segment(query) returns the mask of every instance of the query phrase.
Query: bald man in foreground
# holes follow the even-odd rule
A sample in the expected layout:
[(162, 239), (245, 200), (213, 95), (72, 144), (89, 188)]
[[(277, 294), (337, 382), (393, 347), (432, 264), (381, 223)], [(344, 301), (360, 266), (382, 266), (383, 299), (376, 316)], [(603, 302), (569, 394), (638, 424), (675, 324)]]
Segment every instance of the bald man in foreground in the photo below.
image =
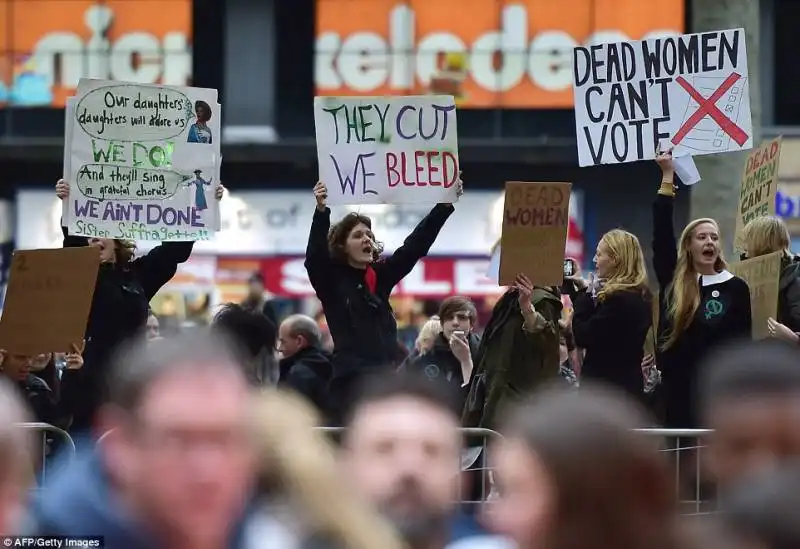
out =
[(330, 357), (322, 348), (322, 335), (319, 325), (310, 317), (303, 315), (293, 315), (286, 318), (280, 326), (279, 333), (278, 349), (281, 353), (279, 387), (292, 390), (304, 396), (326, 415), (328, 409), (327, 400), (328, 386), (332, 373)]

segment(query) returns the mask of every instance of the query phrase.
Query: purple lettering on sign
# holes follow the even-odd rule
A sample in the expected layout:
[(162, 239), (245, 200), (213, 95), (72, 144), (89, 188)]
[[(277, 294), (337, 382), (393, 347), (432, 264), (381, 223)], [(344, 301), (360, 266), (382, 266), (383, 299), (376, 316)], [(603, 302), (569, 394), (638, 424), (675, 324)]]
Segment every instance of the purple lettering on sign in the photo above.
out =
[(151, 225), (162, 224), (169, 226), (182, 226), (187, 225), (200, 228), (205, 227), (205, 225), (201, 218), (201, 214), (197, 211), (195, 207), (177, 208), (171, 207), (163, 207), (159, 204), (148, 204), (146, 212), (146, 222)]
[[(430, 118), (425, 116), (426, 111), (425, 107), (415, 107), (411, 105), (404, 105), (398, 111), (395, 122), (397, 135), (406, 140), (416, 139), (418, 136), (424, 140), (430, 140), (434, 139), (445, 140), (448, 126), (449, 113), (455, 110), (455, 105), (431, 105), (433, 112), (433, 128), (428, 132), (424, 130), (425, 125), (423, 121)], [(417, 117), (412, 123), (416, 126), (414, 132), (409, 134), (404, 132), (403, 127), (403, 116), (410, 112), (417, 112)], [(440, 120), (441, 122), (441, 133), (440, 130)]]

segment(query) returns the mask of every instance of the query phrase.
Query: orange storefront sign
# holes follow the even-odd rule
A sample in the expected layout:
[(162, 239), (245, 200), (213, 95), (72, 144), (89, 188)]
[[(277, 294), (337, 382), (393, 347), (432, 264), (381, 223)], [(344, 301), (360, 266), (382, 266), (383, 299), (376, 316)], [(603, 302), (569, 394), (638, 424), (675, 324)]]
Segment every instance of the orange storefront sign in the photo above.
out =
[(0, 103), (6, 105), (63, 107), (66, 97), (72, 96), (81, 76), (149, 83), (188, 85), (191, 77), (191, 0), (0, 0)]
[(318, 95), (391, 95), (435, 92), (459, 95), (461, 106), (480, 108), (568, 108), (573, 106), (572, 77), (572, 47), (592, 41), (603, 42), (637, 40), (658, 35), (683, 33), (684, 27), (684, 0), (662, 0), (657, 3), (635, 0), (317, 0), (315, 81)]

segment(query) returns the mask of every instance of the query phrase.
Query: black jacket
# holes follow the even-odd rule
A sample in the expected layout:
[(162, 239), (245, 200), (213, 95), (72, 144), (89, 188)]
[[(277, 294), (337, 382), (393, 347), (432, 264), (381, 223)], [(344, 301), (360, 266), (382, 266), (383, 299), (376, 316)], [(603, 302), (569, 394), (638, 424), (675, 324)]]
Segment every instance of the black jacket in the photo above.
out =
[[(90, 427), (93, 415), (101, 403), (105, 392), (105, 376), (115, 349), (124, 341), (141, 333), (146, 324), (150, 299), (175, 275), (179, 263), (187, 261), (192, 251), (194, 242), (166, 242), (154, 248), (147, 254), (124, 265), (105, 263), (100, 266), (85, 334), (86, 344), (83, 355), (84, 365), (80, 370), (65, 370), (62, 377), (61, 394), (63, 405), (73, 416), (72, 429), (76, 431)], [(64, 247), (76, 247), (88, 245), (87, 238), (68, 235), (66, 228), (62, 227), (64, 235)]]
[(55, 394), (44, 380), (33, 374), (28, 374), (24, 380), (18, 382), (18, 387), (33, 412), (37, 422), (47, 423), (59, 427), (64, 426), (63, 415), (60, 409)]
[(366, 286), (364, 270), (354, 268), (331, 257), (327, 240), (330, 227), (330, 209), (315, 210), (310, 231), (305, 263), (309, 279), (322, 305), (334, 345), (334, 378), (345, 378), (382, 368), (389, 369), (396, 359), (397, 341), (397, 325), (389, 300), (392, 290), (429, 251), (445, 222), (454, 210), (451, 204), (437, 204), (391, 256), (372, 265), (377, 281), (375, 292), (371, 293)]
[(576, 345), (584, 349), (586, 353), (581, 369), (581, 378), (600, 381), (614, 385), (641, 399), (643, 394), (643, 377), (641, 367), (645, 340), (652, 324), (652, 300), (641, 290), (620, 290), (609, 294), (599, 303), (586, 291), (579, 292), (573, 300), (574, 310), (572, 329)]
[(777, 320), (788, 327), (795, 332), (800, 332), (800, 257), (796, 256), (790, 258), (786, 257), (780, 277), (779, 288), (778, 313)]
[[(401, 365), (400, 370), (421, 374), (432, 380), (447, 382), (460, 395), (461, 407), (456, 412), (460, 413), (466, 400), (469, 389), (469, 383), (465, 384), (460, 363), (453, 353), (444, 335), (440, 333), (434, 341), (433, 347), (427, 351), (410, 357)], [(477, 354), (480, 342), (480, 338), (472, 332), (468, 338), (469, 346), (473, 364), (473, 370), (477, 362)]]
[[(656, 353), (656, 362), (663, 375), (661, 388), (665, 413), (665, 426), (671, 428), (695, 428), (700, 427), (697, 404), (699, 373), (704, 358), (715, 348), (735, 340), (751, 338), (752, 319), (749, 289), (745, 281), (724, 271), (713, 276), (698, 276), (697, 282), (700, 295), (700, 304), (690, 324), (668, 349), (659, 348)], [(657, 340), (661, 346), (672, 329), (668, 313), (671, 297), (668, 292), (676, 270), (678, 245), (673, 226), (673, 198), (659, 194), (653, 206), (653, 264), (659, 287), (659, 319)]]
[(306, 347), (289, 357), (281, 359), (279, 365), (280, 376), (279, 381), (279, 387), (292, 390), (302, 395), (317, 407), (323, 413), (327, 412), (328, 405), (327, 398), (328, 385), (332, 376), (332, 367), (329, 354), (315, 347)]

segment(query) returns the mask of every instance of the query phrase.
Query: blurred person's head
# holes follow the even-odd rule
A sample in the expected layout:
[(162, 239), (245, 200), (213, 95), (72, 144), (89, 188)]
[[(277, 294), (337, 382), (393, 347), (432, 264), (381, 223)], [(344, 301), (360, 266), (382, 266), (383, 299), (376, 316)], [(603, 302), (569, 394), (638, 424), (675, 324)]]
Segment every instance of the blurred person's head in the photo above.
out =
[(432, 349), (437, 337), (442, 331), (442, 326), (439, 317), (435, 315), (428, 319), (421, 327), (414, 346), (415, 350), (419, 353), (423, 353)]
[(513, 538), (520, 548), (576, 549), (582, 547), (643, 549), (654, 546), (667, 547), (676, 501), (668, 467), (658, 449), (658, 440), (633, 431), (648, 425), (637, 405), (622, 394), (605, 388), (582, 384), (580, 393), (559, 387), (543, 389), (532, 397), (530, 402), (513, 408), (501, 431), (504, 435), (494, 451), (494, 476), (499, 498), (492, 502), (488, 517), (494, 529)]
[(33, 357), (29, 355), (12, 352), (6, 352), (0, 355), (0, 369), (6, 377), (15, 382), (24, 381), (32, 371)]
[(343, 461), (353, 488), (359, 491), (392, 522), (411, 547), (429, 547), (431, 543), (446, 543), (450, 518), (454, 511), (459, 482), (461, 441), (454, 397), (447, 385), (433, 382), (424, 377), (408, 374), (398, 374), (369, 380), (356, 402), (347, 421), (343, 444)]
[(322, 342), (322, 333), (320, 328), (314, 319), (308, 316), (299, 314), (289, 316), (281, 323), (278, 333), (278, 350), (283, 358), (288, 358), (294, 355), (303, 349), (310, 347), (317, 348), (321, 348)]
[(223, 546), (234, 522), (241, 514), (254, 481), (254, 449), (248, 433), (251, 390), (240, 365), (224, 340), (207, 334), (192, 337), (183, 336), (130, 347), (120, 352), (108, 382), (109, 398), (100, 413), (100, 425), (106, 433), (101, 449), (104, 462), (113, 482), (122, 492), (123, 499), (153, 532), (173, 546)]
[(748, 341), (728, 346), (711, 355), (705, 363), (703, 371), (702, 400), (704, 415), (704, 425), (713, 430), (707, 440), (708, 465), (723, 490), (745, 475), (755, 470), (774, 467), (783, 461), (800, 457), (800, 349), (781, 341), (768, 340), (757, 342)]
[(783, 220), (775, 216), (759, 216), (748, 222), (744, 228), (742, 234), (743, 246), (746, 258), (753, 258), (780, 251), (787, 255), (790, 255), (791, 238), (788, 230)]
[(672, 281), (667, 289), (669, 297), (669, 306), (667, 312), (671, 328), (662, 347), (666, 349), (672, 347), (681, 335), (689, 326), (700, 304), (700, 290), (697, 279), (699, 275), (713, 275), (727, 269), (727, 264), (722, 254), (719, 226), (714, 219), (701, 218), (692, 221), (685, 227), (680, 237), (675, 272)]
[(160, 323), (158, 318), (151, 310), (148, 314), (146, 325), (146, 337), (147, 341), (152, 341), (152, 340), (160, 338)]
[(639, 290), (647, 287), (647, 270), (643, 252), (637, 236), (620, 229), (614, 229), (604, 234), (597, 246), (594, 262), (597, 276), (606, 281), (603, 288), (597, 296), (601, 300), (607, 295), (616, 291), (625, 290)]
[(6, 381), (0, 380), (0, 535), (14, 534), (23, 518), (28, 497), (28, 488), (33, 478), (32, 469), (34, 463), (33, 452), (33, 431), (19, 427), (20, 424), (32, 422), (27, 406), (22, 400), (16, 388)]
[(30, 370), (33, 372), (39, 372), (45, 369), (53, 358), (53, 353), (41, 353), (32, 357)]
[(383, 249), (383, 245), (376, 241), (372, 228), (372, 222), (370, 218), (355, 212), (351, 212), (346, 215), (338, 222), (331, 227), (328, 238), (328, 246), (332, 257), (355, 268), (364, 269), (370, 264), (379, 259)]
[(452, 337), (454, 332), (460, 331), (467, 335), (471, 333), (474, 328), (477, 317), (477, 311), (475, 305), (469, 298), (461, 296), (451, 296), (442, 301), (438, 314), (442, 327), (442, 334), (447, 341)]
[(719, 517), (726, 531), (736, 537), (736, 545), (743, 549), (795, 549), (800, 546), (800, 523), (797, 519), (797, 512), (800, 507), (800, 464), (795, 460), (784, 464), (776, 469), (762, 470), (741, 479), (730, 492), (723, 505)]
[[(349, 481), (341, 475), (338, 462), (330, 439), (317, 428), (320, 424), (319, 413), (306, 401), (293, 393), (267, 388), (258, 395), (254, 409), (253, 435), (259, 446), (261, 459), (261, 496), (267, 498), (290, 497), (307, 522), (348, 549), (401, 549), (402, 545), (392, 528), (367, 504), (351, 490)], [(261, 540), (264, 547), (272, 547), (273, 540)]]
[(252, 274), (248, 280), (248, 297), (253, 298), (261, 299), (265, 291), (265, 279), (261, 273), (255, 272), (257, 273)]
[(89, 246), (100, 249), (100, 259), (102, 263), (126, 264), (132, 260), (136, 250), (136, 246), (135, 242), (129, 240), (91, 237), (87, 239)]
[(270, 354), (275, 350), (277, 341), (277, 330), (272, 321), (260, 311), (249, 309), (238, 304), (228, 303), (223, 305), (214, 317), (211, 326), (211, 332), (226, 338), (232, 343), (242, 364), (246, 367), (248, 374), (252, 377), (260, 359), (266, 353)]

